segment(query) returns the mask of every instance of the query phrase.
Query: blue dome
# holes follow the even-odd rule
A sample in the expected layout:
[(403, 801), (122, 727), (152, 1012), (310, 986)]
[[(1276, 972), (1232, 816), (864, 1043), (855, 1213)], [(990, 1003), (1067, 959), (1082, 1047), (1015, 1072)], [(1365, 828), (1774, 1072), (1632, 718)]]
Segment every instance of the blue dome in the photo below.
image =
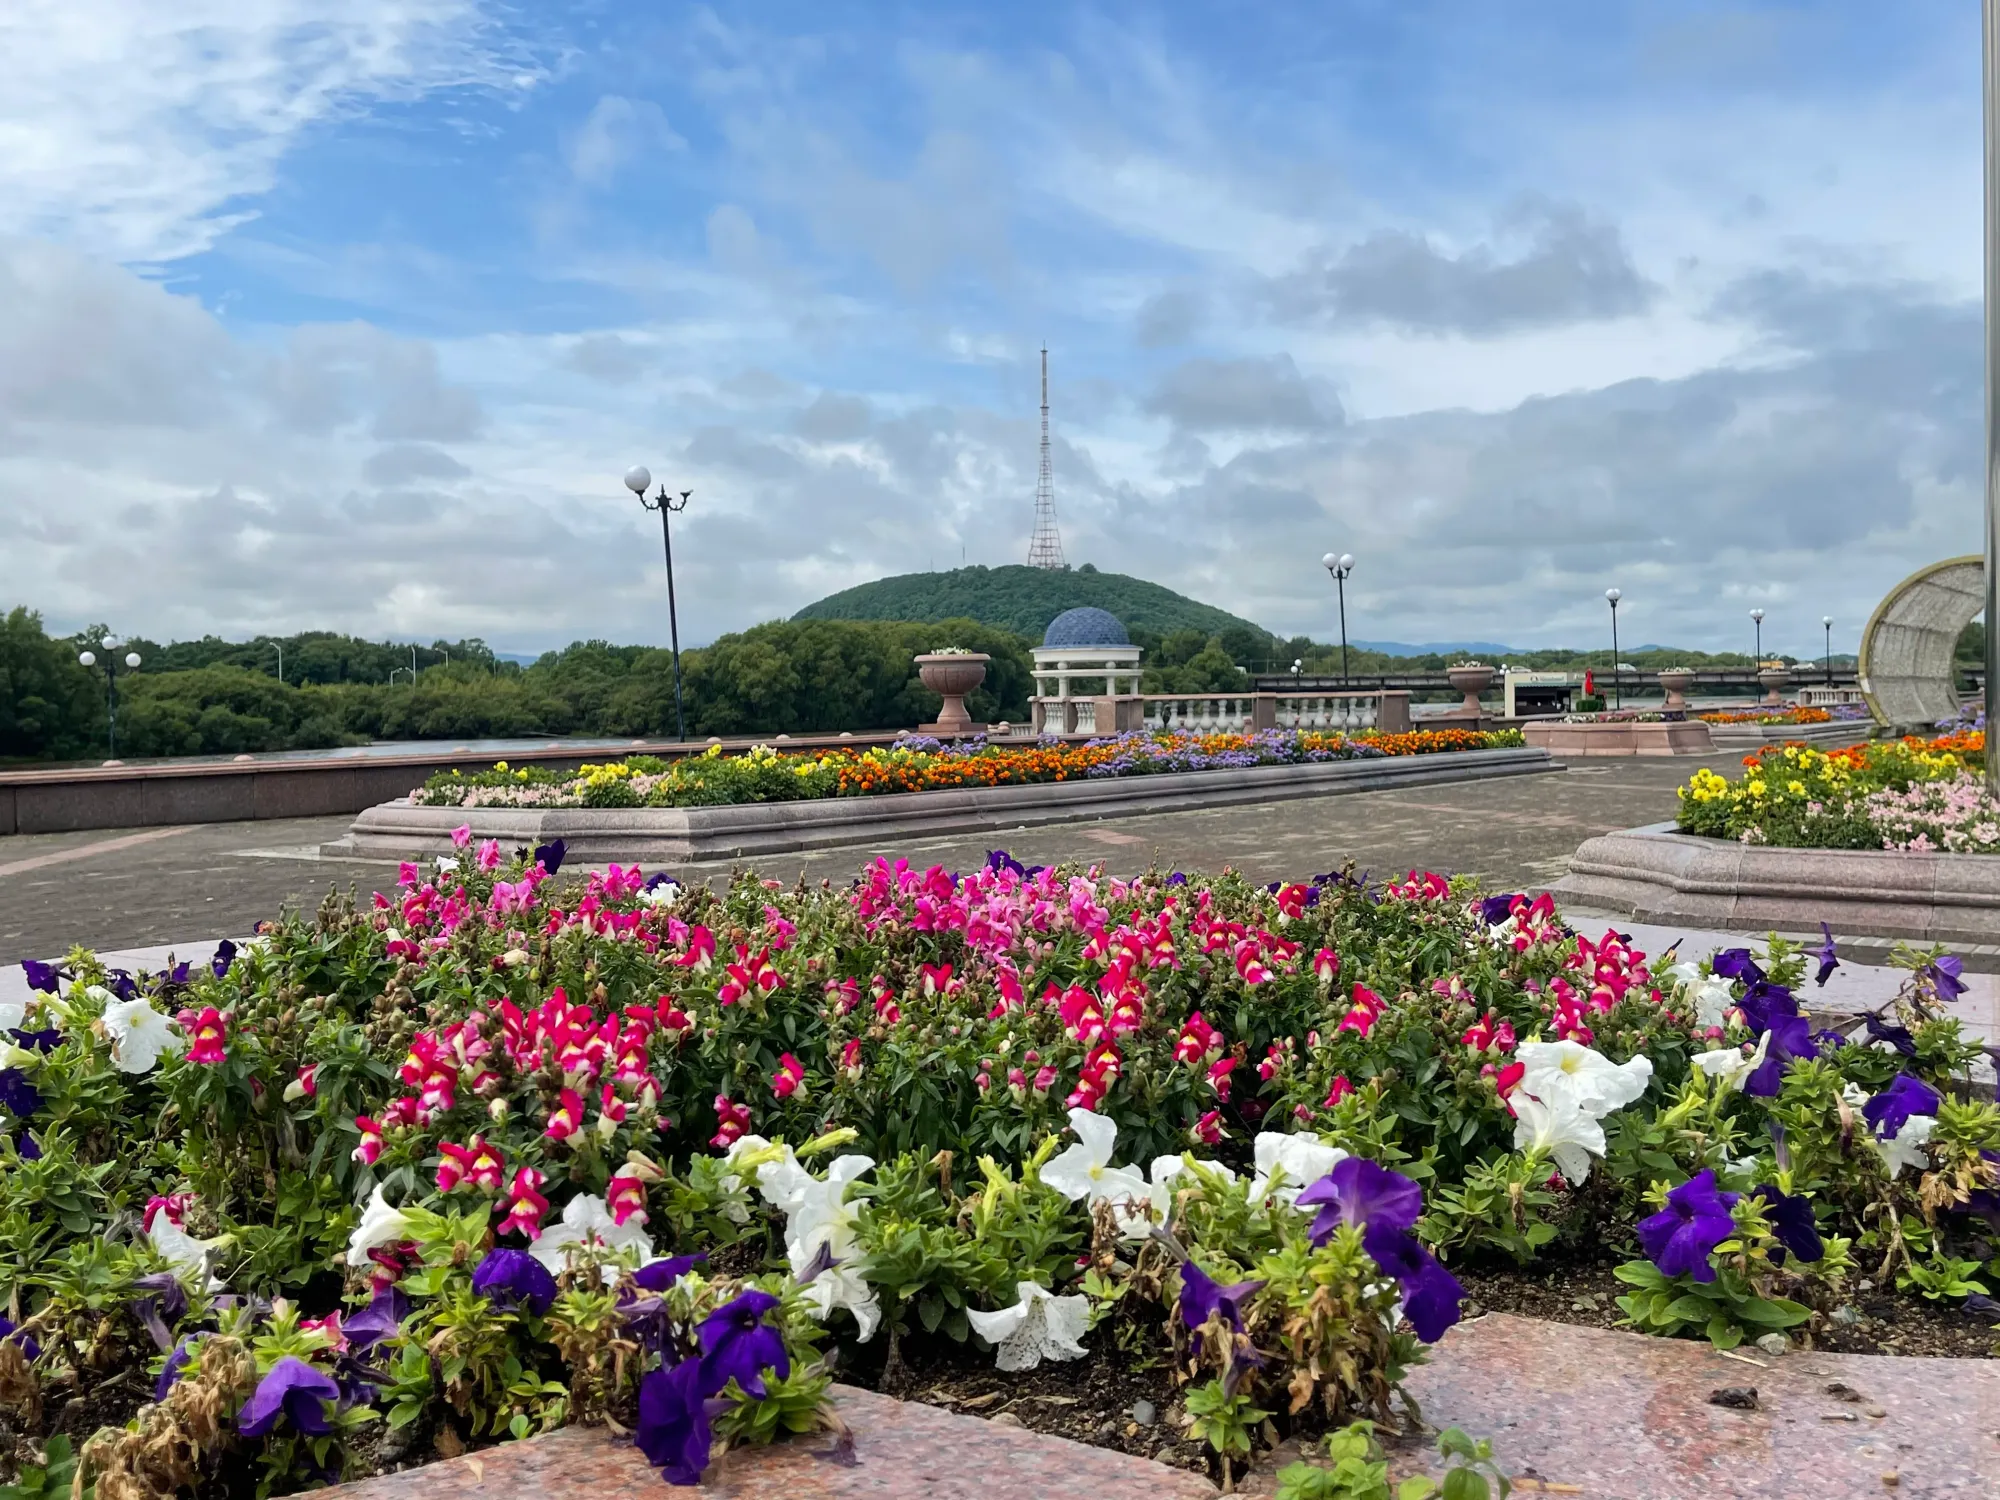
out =
[(1068, 610), (1055, 617), (1047, 627), (1042, 645), (1046, 648), (1074, 648), (1130, 645), (1129, 635), (1117, 618), (1105, 610), (1094, 607), (1080, 607)]

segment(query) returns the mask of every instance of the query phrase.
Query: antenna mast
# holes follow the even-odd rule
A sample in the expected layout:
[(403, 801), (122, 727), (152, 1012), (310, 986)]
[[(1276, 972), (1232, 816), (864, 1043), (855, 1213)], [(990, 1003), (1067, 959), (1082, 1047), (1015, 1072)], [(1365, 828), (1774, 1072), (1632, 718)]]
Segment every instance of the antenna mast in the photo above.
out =
[(1067, 567), (1055, 516), (1049, 431), (1048, 372), (1048, 352), (1045, 345), (1041, 351), (1041, 430), (1038, 480), (1035, 499), (1035, 522), (1027, 561), (1029, 566), (1052, 570), (1061, 570)]

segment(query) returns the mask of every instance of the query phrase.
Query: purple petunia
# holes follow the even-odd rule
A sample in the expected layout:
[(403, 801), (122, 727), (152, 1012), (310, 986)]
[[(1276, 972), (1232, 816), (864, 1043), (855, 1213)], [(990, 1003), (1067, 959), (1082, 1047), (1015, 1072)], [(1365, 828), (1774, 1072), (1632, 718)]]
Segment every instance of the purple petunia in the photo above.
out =
[(527, 1251), (503, 1247), (489, 1251), (472, 1274), (472, 1287), (496, 1306), (505, 1309), (519, 1307), (538, 1317), (547, 1313), (558, 1292), (552, 1273)]
[(1503, 923), (1511, 917), (1514, 903), (1519, 898), (1514, 894), (1504, 894), (1483, 898), (1478, 904), (1479, 919), (1484, 925), (1493, 926)]
[(18, 1344), (30, 1362), (39, 1357), (40, 1345), (31, 1335), (16, 1333), (16, 1324), (4, 1315), (0, 1313), (0, 1340), (10, 1339)]
[(1711, 960), (1711, 969), (1716, 976), (1729, 980), (1739, 980), (1748, 984), (1764, 981), (1765, 971), (1754, 961), (1748, 948), (1733, 948), (1718, 951)]
[(1809, 1021), (1800, 1015), (1774, 1017), (1769, 1028), (1765, 1059), (1743, 1082), (1743, 1093), (1755, 1097), (1774, 1098), (1779, 1092), (1783, 1076), (1791, 1060), (1812, 1058), (1817, 1055)]
[(351, 1350), (366, 1354), (400, 1332), (402, 1323), (411, 1312), (411, 1302), (407, 1295), (393, 1285), (377, 1291), (365, 1307), (343, 1319), (341, 1330)]
[(1864, 1016), (1868, 1038), (1874, 1042), (1886, 1042), (1905, 1057), (1914, 1057), (1917, 1049), (1913, 1034), (1907, 1027), (1887, 1022), (1876, 1012), (1867, 1012)]
[(155, 1401), (164, 1401), (171, 1390), (181, 1377), (191, 1358), (195, 1346), (200, 1342), (204, 1335), (198, 1333), (182, 1337), (168, 1356), (156, 1382)]
[(1828, 923), (1821, 921), (1824, 943), (1814, 952), (1818, 965), (1814, 984), (1823, 988), (1833, 971), (1840, 966), (1836, 945)]
[(45, 1054), (52, 1052), (62, 1041), (62, 1032), (55, 1028), (47, 1028), (39, 1030), (28, 1030), (16, 1029), (9, 1032), (11, 1039), (24, 1050), (32, 1050)]
[(781, 1333), (763, 1320), (780, 1305), (776, 1297), (752, 1288), (720, 1307), (699, 1326), (698, 1337), (702, 1352), (702, 1395), (717, 1395), (732, 1378), (746, 1394), (762, 1400), (768, 1392), (761, 1372), (772, 1368), (781, 1380), (790, 1373), (790, 1360)]
[(1941, 1001), (1954, 1001), (1967, 990), (1967, 986), (1963, 979), (1963, 960), (1954, 955), (1944, 955), (1919, 971), (1921, 977), (1928, 980)]
[(42, 1096), (22, 1069), (14, 1068), (0, 1068), (0, 1107), (4, 1108), (16, 1119), (28, 1119), (38, 1112), (43, 1102)]
[(1408, 1230), (1399, 1230), (1385, 1222), (1372, 1222), (1363, 1230), (1363, 1247), (1381, 1269), (1397, 1281), (1403, 1298), (1403, 1312), (1423, 1342), (1434, 1343), (1459, 1320), (1464, 1293), (1461, 1285)]
[(57, 965), (31, 959), (21, 961), (29, 989), (54, 995), (58, 993), (60, 972)]
[(237, 1414), (236, 1429), (239, 1436), (254, 1437), (268, 1435), (282, 1414), (302, 1434), (320, 1436), (331, 1430), (324, 1403), (338, 1399), (341, 1391), (332, 1376), (289, 1354), (279, 1359), (261, 1381)]
[(635, 1442), (652, 1465), (661, 1469), (669, 1484), (696, 1485), (708, 1463), (712, 1437), (705, 1397), (702, 1392), (703, 1360), (688, 1359), (670, 1367), (656, 1369), (645, 1375), (640, 1383)]
[(1780, 1245), (1770, 1253), (1773, 1264), (1782, 1267), (1789, 1252), (1803, 1262), (1816, 1262), (1824, 1256), (1824, 1245), (1818, 1232), (1811, 1202), (1805, 1194), (1788, 1195), (1775, 1185), (1765, 1184), (1753, 1189), (1753, 1196), (1762, 1202), (1764, 1215)]
[(1025, 879), (1027, 875), (1026, 867), (1004, 850), (995, 850), (987, 852), (986, 867), (994, 873), (1011, 872), (1016, 876)]
[(1340, 1224), (1360, 1227), (1379, 1222), (1404, 1231), (1412, 1230), (1422, 1210), (1422, 1193), (1414, 1181), (1363, 1157), (1348, 1156), (1334, 1166), (1331, 1172), (1303, 1190), (1295, 1200), (1298, 1207), (1320, 1207), (1309, 1233), (1315, 1245), (1324, 1244)]
[(552, 876), (559, 872), (567, 853), (566, 841), (558, 837), (546, 844), (536, 846), (533, 852), (533, 862), (541, 866), (547, 874)]
[(1780, 1019), (1798, 1016), (1801, 1011), (1796, 999), (1787, 987), (1761, 979), (1750, 983), (1738, 1005), (1752, 1031), (1757, 1034), (1769, 1029)]
[(41, 1147), (30, 1132), (24, 1130), (16, 1143), (16, 1151), (21, 1160), (40, 1160), (43, 1154)]
[(1716, 1279), (1710, 1257), (1715, 1247), (1730, 1237), (1734, 1229), (1732, 1210), (1740, 1195), (1717, 1190), (1713, 1169), (1706, 1169), (1670, 1192), (1664, 1210), (1638, 1222), (1636, 1230), (1645, 1253), (1665, 1276), (1691, 1275), (1696, 1282), (1707, 1283)]
[(1183, 1322), (1188, 1329), (1195, 1331), (1198, 1351), (1199, 1332), (1219, 1311), (1230, 1328), (1238, 1332), (1243, 1330), (1242, 1306), (1267, 1284), (1263, 1280), (1245, 1281), (1225, 1286), (1217, 1283), (1190, 1259), (1181, 1267), (1182, 1281), (1180, 1305)]
[(1942, 1102), (1940, 1094), (1924, 1081), (1908, 1073), (1899, 1073), (1882, 1092), (1867, 1100), (1862, 1107), (1862, 1113), (1878, 1139), (1887, 1140), (1897, 1137), (1912, 1116), (1935, 1116)]
[(223, 939), (218, 945), (212, 958), (210, 968), (217, 979), (225, 977), (233, 963), (237, 953), (236, 945), (230, 939)]
[(663, 1258), (649, 1262), (633, 1273), (633, 1282), (642, 1289), (656, 1293), (663, 1293), (699, 1264), (707, 1260), (706, 1252)]
[(148, 1330), (160, 1350), (165, 1351), (175, 1346), (171, 1327), (187, 1314), (189, 1303), (186, 1290), (174, 1272), (164, 1271), (140, 1277), (134, 1283), (134, 1290), (141, 1293), (131, 1304), (131, 1312)]

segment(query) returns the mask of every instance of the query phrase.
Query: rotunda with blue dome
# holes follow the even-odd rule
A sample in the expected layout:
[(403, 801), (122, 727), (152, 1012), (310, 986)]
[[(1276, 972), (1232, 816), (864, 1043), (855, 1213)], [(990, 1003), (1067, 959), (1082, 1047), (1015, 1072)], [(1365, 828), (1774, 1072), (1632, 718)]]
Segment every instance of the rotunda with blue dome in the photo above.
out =
[(1098, 607), (1082, 606), (1061, 612), (1047, 626), (1042, 644), (1032, 650), (1036, 694), (1032, 702), (1035, 730), (1042, 733), (1111, 733), (1140, 727), (1141, 648), (1132, 644), (1127, 630), (1113, 614)]

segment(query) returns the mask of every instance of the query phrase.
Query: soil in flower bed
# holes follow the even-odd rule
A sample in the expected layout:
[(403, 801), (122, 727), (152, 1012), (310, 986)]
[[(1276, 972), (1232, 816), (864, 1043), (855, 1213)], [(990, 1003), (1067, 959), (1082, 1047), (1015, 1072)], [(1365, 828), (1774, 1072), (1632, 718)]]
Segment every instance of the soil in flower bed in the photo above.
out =
[[(1865, 1290), (1850, 1305), (1858, 1320), (1829, 1322), (1802, 1337), (1803, 1329), (1792, 1331), (1793, 1344), (1830, 1352), (1961, 1358), (2000, 1358), (2000, 1328), (1983, 1316), (1913, 1297)], [(1632, 1290), (1613, 1275), (1611, 1263), (1571, 1265), (1542, 1264), (1525, 1269), (1452, 1267), (1466, 1293), (1465, 1318), (1493, 1310), (1590, 1328), (1620, 1329), (1624, 1318), (1616, 1299)], [(1746, 1353), (1763, 1358), (1756, 1349), (1746, 1347)]]

